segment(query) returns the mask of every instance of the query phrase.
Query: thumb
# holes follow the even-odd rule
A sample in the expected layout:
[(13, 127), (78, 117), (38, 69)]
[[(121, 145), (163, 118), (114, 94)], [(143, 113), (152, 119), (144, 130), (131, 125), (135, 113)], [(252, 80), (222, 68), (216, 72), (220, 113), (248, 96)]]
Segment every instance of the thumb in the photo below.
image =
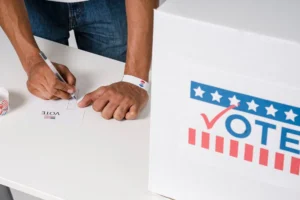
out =
[(92, 93), (88, 93), (90, 94), (85, 95), (83, 99), (79, 101), (78, 105), (81, 109), (82, 108), (89, 106), (93, 103)]

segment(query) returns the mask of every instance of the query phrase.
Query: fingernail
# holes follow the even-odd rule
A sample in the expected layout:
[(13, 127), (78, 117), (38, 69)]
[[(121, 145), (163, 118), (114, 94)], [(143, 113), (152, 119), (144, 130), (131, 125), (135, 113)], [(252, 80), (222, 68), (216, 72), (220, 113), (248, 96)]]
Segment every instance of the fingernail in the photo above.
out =
[(84, 104), (80, 101), (78, 104), (79, 107), (82, 107), (83, 105)]
[(73, 92), (73, 89), (69, 89), (67, 92), (70, 94), (74, 93)]

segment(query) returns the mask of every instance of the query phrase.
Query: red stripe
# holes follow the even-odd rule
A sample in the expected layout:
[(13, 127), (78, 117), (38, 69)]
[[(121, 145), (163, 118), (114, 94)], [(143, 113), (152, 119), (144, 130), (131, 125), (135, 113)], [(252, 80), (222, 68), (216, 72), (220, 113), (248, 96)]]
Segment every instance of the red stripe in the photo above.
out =
[(196, 130), (191, 128), (189, 128), (189, 136), (188, 140), (189, 144), (194, 145), (195, 145), (196, 135)]
[(216, 142), (215, 151), (219, 153), (223, 153), (224, 151), (224, 138), (219, 136), (216, 136)]
[(244, 160), (251, 162), (253, 161), (253, 146), (248, 144), (245, 144), (245, 149)]
[(291, 162), (291, 167), (290, 172), (293, 174), (300, 175), (300, 158), (298, 158), (292, 157)]
[(6, 100), (2, 100), (4, 101), (0, 102), (0, 105), (4, 105), (2, 106), (7, 107), (8, 106), (8, 102)]
[(210, 137), (209, 133), (203, 132), (202, 133), (202, 139), (201, 144), (202, 148), (209, 149), (209, 145)]
[(282, 171), (284, 167), (284, 154), (278, 153), (276, 153), (275, 156), (275, 169), (280, 170)]
[(262, 148), (260, 149), (260, 153), (259, 164), (261, 165), (268, 166), (268, 162), (269, 152), (267, 149)]
[(231, 140), (230, 143), (230, 156), (234, 157), (238, 157), (238, 150), (239, 142), (234, 140)]

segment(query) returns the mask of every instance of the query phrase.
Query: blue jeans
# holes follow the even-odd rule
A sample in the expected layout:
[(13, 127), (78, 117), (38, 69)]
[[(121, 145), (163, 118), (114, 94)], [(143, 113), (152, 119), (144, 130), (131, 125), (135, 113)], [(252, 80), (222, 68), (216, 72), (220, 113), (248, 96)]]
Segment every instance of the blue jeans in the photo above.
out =
[(91, 0), (83, 2), (73, 3), (66, 3), (54, 2), (43, 0), (25, 0), (26, 7), (28, 12), (32, 30), (34, 35), (63, 44), (68, 45), (69, 31), (74, 30), (76, 40), (78, 48), (87, 51), (100, 55), (124, 62), (126, 61), (127, 41), (127, 24), (125, 4), (125, 0)]

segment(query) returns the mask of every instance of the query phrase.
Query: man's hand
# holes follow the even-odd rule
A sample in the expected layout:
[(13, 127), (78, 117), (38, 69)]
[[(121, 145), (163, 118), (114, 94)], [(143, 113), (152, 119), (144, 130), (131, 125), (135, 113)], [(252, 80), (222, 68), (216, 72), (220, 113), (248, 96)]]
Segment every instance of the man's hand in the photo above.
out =
[(148, 100), (148, 93), (144, 90), (132, 84), (125, 82), (118, 82), (107, 86), (101, 87), (94, 91), (86, 95), (81, 102), (78, 103), (79, 107), (84, 107), (88, 106), (92, 104), (93, 108), (96, 112), (101, 112), (104, 119), (109, 119), (113, 118), (117, 120), (124, 120), (122, 119), (132, 120), (137, 118), (140, 112), (145, 106)]
[(28, 77), (27, 86), (29, 91), (34, 95), (41, 98), (46, 100), (69, 99), (71, 94), (75, 92), (75, 88), (76, 80), (74, 76), (67, 67), (59, 64), (53, 63), (56, 68), (64, 78), (68, 84), (62, 82), (58, 80), (58, 79), (44, 61), (42, 61), (37, 63), (32, 66), (28, 72)]

